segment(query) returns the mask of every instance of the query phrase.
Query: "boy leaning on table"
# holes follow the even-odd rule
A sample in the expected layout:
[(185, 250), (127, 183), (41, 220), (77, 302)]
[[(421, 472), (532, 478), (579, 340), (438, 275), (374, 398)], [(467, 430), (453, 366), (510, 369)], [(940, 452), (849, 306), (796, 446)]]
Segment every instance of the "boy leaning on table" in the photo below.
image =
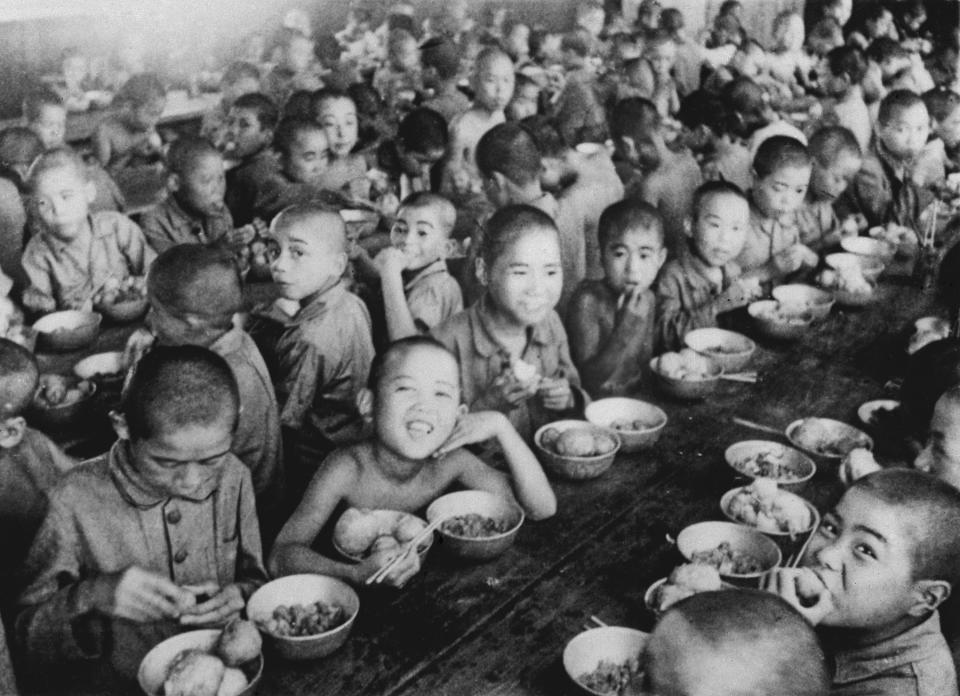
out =
[(856, 480), (832, 510), (825, 515), (798, 568), (781, 568), (769, 577), (766, 587), (791, 603), (818, 629), (826, 651), (833, 662), (832, 695), (839, 696), (957, 696), (956, 668), (941, 629), (938, 610), (960, 579), (956, 558), (960, 557), (960, 491), (924, 472), (904, 469), (886, 469)]
[(113, 422), (120, 438), (108, 453), (74, 469), (51, 491), (49, 509), (25, 564), (30, 581), (20, 598), (21, 610), (16, 622), (16, 642), (23, 659), (23, 673), (48, 682), (37, 686), (57, 689), (53, 681), (70, 680), (70, 693), (101, 692), (135, 677), (139, 662), (149, 649), (167, 637), (191, 627), (222, 624), (240, 612), (252, 591), (266, 579), (250, 472), (230, 451), (238, 406), (237, 388), (226, 361), (202, 347), (156, 348), (140, 359)]

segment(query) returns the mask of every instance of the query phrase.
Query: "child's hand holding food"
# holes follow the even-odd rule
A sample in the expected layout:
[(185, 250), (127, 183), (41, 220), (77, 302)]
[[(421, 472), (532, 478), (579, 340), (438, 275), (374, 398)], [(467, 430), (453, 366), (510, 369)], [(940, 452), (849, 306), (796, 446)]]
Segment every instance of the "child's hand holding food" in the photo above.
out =
[(815, 627), (834, 610), (832, 594), (818, 574), (809, 568), (778, 568), (768, 574), (764, 588), (778, 595), (793, 606)]
[(618, 300), (617, 319), (618, 324), (626, 320), (649, 317), (652, 313), (654, 306), (654, 297), (652, 293), (648, 292), (643, 288), (639, 286), (633, 286), (622, 294)]
[(544, 377), (541, 381), (537, 392), (544, 407), (549, 410), (560, 411), (564, 411), (573, 407), (575, 402), (573, 392), (570, 384), (567, 379), (562, 377), (556, 378), (548, 378)]
[(477, 401), (480, 408), (501, 411), (510, 411), (533, 396), (536, 392), (536, 388), (519, 381), (510, 371), (505, 371), (494, 380), (481, 395)]
[(419, 555), (414, 548), (406, 549), (402, 546), (392, 537), (384, 536), (374, 542), (370, 556), (354, 567), (354, 580), (356, 584), (361, 584), (390, 562), (395, 559), (398, 554), (406, 550), (403, 557), (378, 584), (399, 588), (403, 587), (420, 569)]
[(31, 287), (23, 291), (22, 299), (23, 305), (29, 310), (36, 313), (48, 313), (56, 310), (56, 303), (53, 298), (35, 288)]
[(376, 256), (373, 261), (374, 266), (382, 277), (386, 276), (391, 277), (399, 277), (402, 271), (406, 269), (408, 263), (406, 255), (399, 249), (393, 246), (389, 246), (381, 250)]
[(166, 577), (136, 566), (132, 566), (116, 574), (100, 576), (93, 582), (91, 604), (105, 614), (139, 623), (178, 618), (195, 606), (195, 595), (176, 585)]
[(195, 602), (205, 596), (209, 598), (184, 610), (180, 618), (181, 625), (196, 626), (222, 625), (239, 616), (246, 605), (240, 587), (233, 583), (221, 588), (215, 583), (206, 583), (199, 585), (191, 586), (183, 589), (193, 594)]
[(808, 268), (813, 268), (817, 266), (819, 262), (819, 256), (811, 249), (805, 245), (798, 243), (781, 252), (774, 257), (774, 262), (781, 271), (785, 273), (791, 273), (805, 267)]
[(147, 329), (142, 327), (137, 329), (130, 335), (124, 348), (122, 364), (128, 368), (138, 363), (140, 359), (153, 345), (156, 339), (153, 333)]

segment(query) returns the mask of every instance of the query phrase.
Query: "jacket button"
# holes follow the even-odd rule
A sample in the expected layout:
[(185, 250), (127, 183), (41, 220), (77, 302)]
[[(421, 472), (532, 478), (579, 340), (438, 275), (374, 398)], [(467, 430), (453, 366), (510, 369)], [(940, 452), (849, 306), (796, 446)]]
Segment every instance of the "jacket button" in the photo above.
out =
[(167, 522), (174, 525), (180, 522), (182, 518), (181, 512), (177, 509), (173, 509), (166, 514), (166, 518)]
[(184, 562), (188, 556), (188, 552), (184, 549), (179, 550), (181, 551), (176, 552), (173, 559), (175, 563), (180, 564)]

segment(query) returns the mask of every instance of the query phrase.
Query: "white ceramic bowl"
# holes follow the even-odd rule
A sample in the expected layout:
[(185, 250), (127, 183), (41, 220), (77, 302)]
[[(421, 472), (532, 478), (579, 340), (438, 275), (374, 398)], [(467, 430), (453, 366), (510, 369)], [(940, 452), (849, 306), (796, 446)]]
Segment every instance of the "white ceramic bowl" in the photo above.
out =
[[(345, 643), (350, 633), (360, 606), (358, 594), (343, 581), (332, 577), (314, 574), (298, 574), (279, 578), (263, 585), (250, 598), (246, 608), (248, 617), (258, 626), (266, 638), (284, 658), (295, 660), (311, 659), (325, 656), (335, 651)], [(326, 632), (310, 636), (280, 636), (269, 633), (263, 628), (272, 617), (275, 609), (280, 606), (307, 605), (319, 601), (343, 607), (348, 617), (344, 623)]]
[(32, 327), (37, 331), (39, 345), (41, 349), (65, 352), (78, 350), (91, 344), (97, 338), (102, 317), (99, 313), (74, 310), (66, 310), (48, 314), (35, 322)]
[(454, 555), (467, 560), (484, 561), (500, 555), (512, 545), (525, 517), (522, 509), (511, 501), (484, 491), (459, 491), (442, 496), (434, 501), (426, 510), (427, 521), (431, 523), (438, 519), (447, 519), (472, 513), (498, 520), (505, 520), (513, 524), (506, 532), (493, 536), (473, 538), (456, 535), (445, 530), (442, 524), (437, 531), (441, 538), (439, 546)]
[(682, 400), (696, 400), (704, 398), (714, 392), (718, 386), (723, 369), (718, 363), (708, 358), (711, 364), (711, 371), (705, 379), (697, 380), (683, 380), (668, 376), (660, 371), (659, 366), (660, 357), (654, 357), (649, 364), (650, 372), (653, 380), (657, 387), (667, 395)]
[[(655, 445), (668, 421), (667, 414), (657, 406), (640, 400), (623, 397), (611, 397), (591, 402), (585, 409), (585, 417), (589, 422), (601, 427), (615, 431), (620, 438), (622, 452), (634, 452)], [(651, 427), (638, 430), (628, 429), (625, 425), (637, 421), (651, 425)], [(618, 424), (623, 424), (622, 428), (614, 426)]]
[(824, 259), (827, 266), (836, 270), (853, 265), (858, 265), (865, 279), (869, 282), (875, 282), (883, 270), (885, 265), (878, 257), (863, 256), (848, 252), (839, 252), (826, 255)]
[(562, 660), (565, 671), (573, 682), (583, 691), (594, 696), (605, 696), (604, 693), (587, 688), (580, 682), (579, 678), (594, 671), (602, 661), (622, 664), (640, 657), (649, 635), (635, 629), (617, 626), (607, 626), (587, 630), (578, 634), (568, 642), (563, 652)]
[(805, 307), (808, 312), (813, 315), (814, 320), (822, 320), (828, 316), (834, 303), (834, 297), (830, 292), (816, 287), (804, 284), (785, 284), (772, 289), (771, 293), (772, 297), (783, 305), (798, 306)]
[(772, 458), (788, 468), (795, 473), (797, 477), (763, 477), (771, 478), (777, 482), (779, 488), (796, 492), (802, 489), (806, 484), (816, 473), (816, 466), (813, 460), (801, 451), (775, 441), (761, 440), (745, 440), (730, 445), (726, 450), (724, 456), (727, 463), (737, 474), (753, 479), (759, 477), (748, 472), (744, 465), (745, 461), (766, 453)]
[[(540, 461), (548, 471), (558, 476), (571, 480), (584, 480), (598, 477), (607, 471), (613, 464), (615, 457), (621, 446), (621, 440), (618, 434), (612, 430), (586, 421), (572, 420), (562, 420), (547, 424), (538, 429), (534, 435), (534, 442), (539, 454)], [(607, 435), (614, 441), (614, 447), (609, 451), (594, 455), (585, 456), (562, 455), (543, 444), (543, 435), (551, 428), (561, 433), (576, 428), (585, 430), (595, 434)]]
[(728, 543), (733, 552), (749, 555), (758, 561), (762, 567), (760, 571), (748, 573), (721, 573), (721, 578), (737, 584), (758, 586), (761, 578), (774, 568), (780, 565), (782, 558), (781, 550), (773, 540), (751, 527), (730, 522), (716, 521), (706, 521), (690, 525), (682, 530), (676, 539), (677, 549), (691, 563), (694, 554), (715, 549), (722, 543)]
[[(786, 436), (794, 446), (813, 456), (838, 461), (844, 458), (850, 450), (859, 447), (873, 450), (873, 439), (862, 431), (844, 422), (826, 418), (811, 417), (794, 421), (785, 429)], [(842, 446), (836, 449), (822, 446), (831, 442), (839, 442)], [(815, 441), (810, 439), (812, 434), (820, 435), (819, 440)]]
[(778, 300), (761, 300), (752, 303), (748, 306), (747, 310), (759, 332), (767, 337), (779, 340), (796, 340), (803, 336), (809, 329), (815, 320), (812, 312), (808, 311), (798, 315), (791, 315), (791, 321), (781, 321), (776, 315), (779, 305)]
[(79, 388), (82, 393), (81, 397), (77, 400), (67, 404), (61, 404), (53, 406), (46, 406), (40, 403), (36, 398), (32, 401), (29, 411), (32, 420), (42, 429), (52, 429), (65, 427), (87, 414), (89, 403), (95, 396), (97, 389), (96, 382), (74, 378), (67, 378), (70, 388)]
[(852, 253), (860, 256), (877, 258), (886, 265), (893, 259), (896, 252), (896, 247), (880, 239), (859, 236), (857, 237), (847, 237), (842, 239), (840, 243), (842, 249), (846, 252)]
[(858, 417), (863, 424), (869, 426), (875, 426), (873, 419), (882, 411), (893, 411), (899, 408), (901, 404), (900, 401), (889, 399), (880, 399), (866, 402), (859, 407), (857, 411)]
[(122, 351), (112, 351), (89, 356), (77, 362), (72, 369), (77, 377), (105, 384), (118, 383), (122, 382), (126, 375), (127, 368), (124, 364)]
[(684, 337), (684, 342), (686, 346), (699, 353), (707, 356), (722, 367), (724, 373), (734, 373), (743, 369), (750, 361), (756, 349), (756, 345), (754, 341), (745, 335), (735, 332), (717, 328), (701, 328), (688, 332)]
[[(173, 660), (186, 650), (200, 650), (206, 652), (212, 652), (221, 634), (221, 629), (203, 629), (178, 634), (160, 643), (150, 650), (140, 663), (137, 676), (140, 687), (146, 696), (164, 696), (164, 682)], [(241, 667), (248, 679), (248, 686), (239, 696), (249, 696), (254, 693), (262, 676), (264, 664), (263, 656), (261, 655), (253, 661)]]
[[(764, 529), (750, 525), (730, 512), (730, 503), (733, 498), (742, 488), (735, 488), (728, 491), (721, 497), (720, 506), (723, 513), (730, 521), (758, 531), (766, 535), (782, 538), (791, 536), (790, 532)], [(801, 501), (810, 511), (811, 524), (805, 529), (797, 531), (795, 536), (800, 536), (808, 533), (817, 528), (820, 521), (819, 513), (814, 505), (797, 494), (781, 489), (778, 494), (782, 496), (791, 496), (796, 500)]]

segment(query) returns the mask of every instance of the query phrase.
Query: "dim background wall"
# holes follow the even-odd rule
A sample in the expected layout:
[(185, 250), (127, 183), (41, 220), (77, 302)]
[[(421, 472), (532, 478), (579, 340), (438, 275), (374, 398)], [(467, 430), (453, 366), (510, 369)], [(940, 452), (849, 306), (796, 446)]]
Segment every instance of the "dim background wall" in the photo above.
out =
[[(349, 0), (75, 0), (0, 0), (0, 117), (17, 116), (23, 92), (39, 75), (57, 71), (62, 50), (75, 46), (89, 55), (108, 57), (114, 53), (121, 33), (141, 35), (151, 62), (175, 80), (202, 66), (207, 61), (224, 61), (232, 48), (253, 32), (265, 33), (269, 43), (285, 10), (300, 6), (312, 13), (317, 31), (332, 33), (344, 27)], [(557, 30), (572, 26), (576, 0), (474, 0), (471, 4), (478, 16), (486, 6), (506, 6), (511, 17)], [(782, 8), (802, 8), (803, 0), (743, 0), (748, 29), (761, 40), (768, 35), (773, 18)], [(694, 35), (713, 17), (723, 0), (676, 0), (662, 3), (682, 9), (687, 19), (689, 32)], [(415, 3), (421, 16), (437, 10), (443, 6), (443, 0), (420, 0)], [(384, 1), (384, 11), (392, 3)]]

